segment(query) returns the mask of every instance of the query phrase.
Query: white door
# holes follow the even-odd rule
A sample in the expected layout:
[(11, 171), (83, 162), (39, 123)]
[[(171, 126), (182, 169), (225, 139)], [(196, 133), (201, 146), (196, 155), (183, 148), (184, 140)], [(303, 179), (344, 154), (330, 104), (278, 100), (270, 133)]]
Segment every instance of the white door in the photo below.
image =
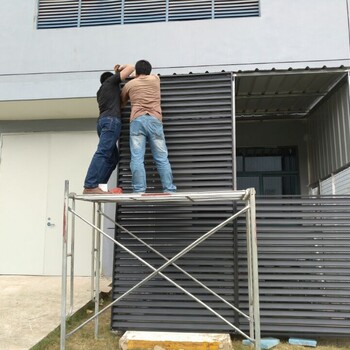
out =
[[(0, 274), (61, 275), (63, 206), (64, 192), (64, 180), (70, 180), (70, 192), (82, 193), (83, 181), (90, 161), (97, 144), (97, 135), (93, 132), (74, 132), (70, 133), (49, 133), (13, 134), (3, 135), (0, 164)], [(91, 228), (77, 218), (76, 228), (75, 273), (79, 275), (90, 275), (91, 240)], [(91, 218), (93, 206), (89, 203), (77, 202), (76, 207), (84, 217)]]

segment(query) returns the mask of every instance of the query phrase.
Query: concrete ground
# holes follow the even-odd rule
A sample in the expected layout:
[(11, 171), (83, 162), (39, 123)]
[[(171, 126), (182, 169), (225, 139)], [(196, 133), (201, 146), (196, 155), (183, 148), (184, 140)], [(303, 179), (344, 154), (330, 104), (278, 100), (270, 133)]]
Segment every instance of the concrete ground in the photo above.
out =
[[(33, 276), (14, 276), (0, 275), (0, 346), (1, 350), (27, 350), (36, 344), (60, 324), (61, 294), (61, 277)], [(74, 312), (86, 304), (91, 298), (91, 277), (75, 277), (74, 281)], [(101, 291), (109, 292), (111, 280), (106, 278), (101, 278)], [(67, 303), (67, 310), (69, 310), (69, 300)]]

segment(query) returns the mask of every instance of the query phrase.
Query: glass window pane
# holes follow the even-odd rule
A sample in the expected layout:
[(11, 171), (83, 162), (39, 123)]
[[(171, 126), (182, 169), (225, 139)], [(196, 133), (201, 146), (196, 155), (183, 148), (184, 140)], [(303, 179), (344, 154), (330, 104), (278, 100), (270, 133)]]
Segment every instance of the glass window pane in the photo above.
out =
[(283, 159), (283, 170), (286, 171), (294, 171), (298, 169), (297, 160), (296, 156), (292, 155), (288, 156), (284, 156)]
[(293, 195), (299, 193), (298, 178), (296, 175), (284, 175), (282, 176), (283, 190), (283, 195)]
[(275, 176), (277, 177), (264, 177), (263, 180), (263, 194), (266, 195), (281, 195), (283, 194), (282, 187), (282, 179), (283, 178)]
[(237, 171), (242, 172), (243, 170), (243, 158), (242, 156), (238, 156), (237, 155), (236, 160)]
[(282, 160), (280, 156), (263, 156), (259, 157), (246, 157), (245, 160), (245, 171), (281, 171), (282, 169)]
[(240, 190), (250, 188), (255, 188), (257, 194), (261, 194), (259, 178), (258, 176), (249, 176), (245, 177), (237, 177), (237, 189)]

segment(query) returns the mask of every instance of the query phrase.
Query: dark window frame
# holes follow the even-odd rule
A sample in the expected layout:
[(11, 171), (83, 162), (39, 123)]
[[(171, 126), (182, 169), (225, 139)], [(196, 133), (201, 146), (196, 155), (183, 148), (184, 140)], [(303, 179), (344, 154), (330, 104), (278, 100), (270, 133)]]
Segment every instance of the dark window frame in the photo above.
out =
[[(237, 180), (239, 183), (239, 179), (251, 177), (252, 178), (258, 178), (259, 187), (256, 189), (258, 195), (268, 195), (263, 180), (272, 177), (277, 177), (281, 179), (282, 183), (282, 193), (277, 195), (300, 195), (300, 181), (298, 149), (295, 145), (289, 147), (256, 147), (238, 148), (236, 156), (238, 158), (243, 157), (242, 162), (242, 169), (237, 168)], [(246, 158), (251, 157), (270, 157), (273, 156), (278, 156), (282, 157), (282, 169), (280, 170), (265, 170), (247, 171), (245, 167)], [(283, 157), (292, 157), (292, 164), (288, 165), (289, 169), (285, 169), (286, 165), (286, 161)], [(294, 177), (294, 185), (289, 183), (290, 189), (288, 191), (286, 182), (289, 176), (291, 182)]]

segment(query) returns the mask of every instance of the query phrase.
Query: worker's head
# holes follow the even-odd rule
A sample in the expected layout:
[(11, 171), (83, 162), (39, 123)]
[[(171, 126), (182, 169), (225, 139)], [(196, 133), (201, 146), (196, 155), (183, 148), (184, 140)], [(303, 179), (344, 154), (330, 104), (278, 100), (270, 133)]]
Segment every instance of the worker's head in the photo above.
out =
[(150, 63), (148, 61), (144, 60), (139, 60), (135, 65), (135, 71), (136, 75), (150, 75), (151, 71), (152, 71), (152, 67)]
[(107, 79), (112, 76), (113, 76), (113, 73), (109, 72), (109, 71), (102, 73), (100, 77), (100, 80), (101, 84)]

